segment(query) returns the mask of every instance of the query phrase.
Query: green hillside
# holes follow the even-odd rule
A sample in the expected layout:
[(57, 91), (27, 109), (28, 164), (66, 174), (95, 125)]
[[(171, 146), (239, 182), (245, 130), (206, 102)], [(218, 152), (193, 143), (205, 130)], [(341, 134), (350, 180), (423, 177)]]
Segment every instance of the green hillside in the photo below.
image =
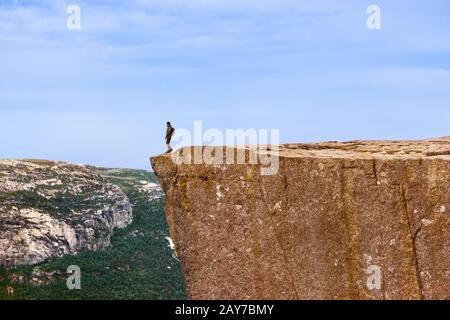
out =
[[(168, 232), (163, 207), (164, 198), (161, 190), (145, 182), (158, 183), (153, 173), (139, 170), (107, 169), (91, 168), (122, 188), (132, 203), (134, 216), (133, 223), (124, 229), (116, 230), (111, 238), (112, 247), (107, 250), (99, 252), (81, 252), (74, 256), (65, 256), (61, 258), (55, 258), (35, 266), (22, 266), (9, 269), (0, 268), (0, 299), (186, 299), (184, 283), (179, 262), (174, 258), (165, 238)], [(81, 270), (81, 290), (68, 290), (66, 284), (67, 277), (66, 270), (69, 265), (78, 265)], [(13, 287), (14, 295), (8, 295), (7, 286)]]

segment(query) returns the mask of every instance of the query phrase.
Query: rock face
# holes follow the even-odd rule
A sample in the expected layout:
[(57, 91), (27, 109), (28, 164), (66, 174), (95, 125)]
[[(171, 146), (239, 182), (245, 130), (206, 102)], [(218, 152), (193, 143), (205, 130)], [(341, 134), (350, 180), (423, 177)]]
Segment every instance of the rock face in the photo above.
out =
[(116, 186), (107, 182), (102, 177), (83, 166), (72, 165), (64, 162), (59, 162), (36, 160), (0, 160), (0, 265), (7, 266), (23, 264), (34, 264), (55, 256), (61, 256), (65, 254), (73, 254), (82, 249), (93, 250), (99, 250), (109, 246), (111, 233), (114, 227), (123, 228), (132, 221), (132, 211), (131, 206), (125, 194)]
[(166, 213), (171, 235), (182, 263), (188, 294), (193, 299), (450, 299), (450, 137), (423, 141), (355, 141), (343, 143), (293, 144), (279, 146), (279, 168), (275, 175), (260, 175), (261, 164), (228, 164), (224, 165), (186, 164), (171, 161), (184, 154), (192, 153), (194, 148), (186, 148), (173, 157), (163, 155), (150, 159), (166, 195)]

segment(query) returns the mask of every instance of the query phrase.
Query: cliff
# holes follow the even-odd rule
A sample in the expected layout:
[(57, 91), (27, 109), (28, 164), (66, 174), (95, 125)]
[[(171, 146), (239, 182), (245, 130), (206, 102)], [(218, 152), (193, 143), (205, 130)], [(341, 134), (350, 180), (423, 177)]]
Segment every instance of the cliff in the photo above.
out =
[[(187, 154), (193, 154), (194, 147), (181, 149), (174, 156), (160, 155), (150, 160), (166, 195), (165, 209), (171, 235), (182, 263), (188, 294), (191, 299), (450, 299), (450, 228), (450, 137), (421, 141), (360, 141), (281, 145), (278, 151), (267, 151), (279, 157), (279, 169), (272, 175), (261, 175), (262, 163), (220, 164), (222, 160), (197, 164), (179, 160)], [(231, 149), (225, 148), (215, 156), (222, 158)]]
[(0, 266), (7, 266), (38, 263), (55, 256), (61, 256), (67, 254), (74, 254), (81, 250), (99, 250), (109, 246), (111, 233), (115, 227), (122, 228), (128, 225), (132, 220), (132, 210), (129, 200), (119, 187), (108, 182), (98, 174), (85, 167), (62, 162), (38, 160), (0, 160)]

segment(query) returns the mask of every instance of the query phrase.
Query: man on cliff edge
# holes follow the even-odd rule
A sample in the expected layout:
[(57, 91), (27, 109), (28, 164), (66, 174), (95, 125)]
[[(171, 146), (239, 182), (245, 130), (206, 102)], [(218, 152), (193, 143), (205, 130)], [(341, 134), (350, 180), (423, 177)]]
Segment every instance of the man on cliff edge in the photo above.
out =
[(172, 152), (173, 150), (170, 145), (171, 140), (173, 135), (174, 135), (175, 130), (172, 126), (170, 122), (167, 122), (167, 126), (166, 135), (165, 137), (166, 141), (167, 150), (166, 152), (167, 154)]

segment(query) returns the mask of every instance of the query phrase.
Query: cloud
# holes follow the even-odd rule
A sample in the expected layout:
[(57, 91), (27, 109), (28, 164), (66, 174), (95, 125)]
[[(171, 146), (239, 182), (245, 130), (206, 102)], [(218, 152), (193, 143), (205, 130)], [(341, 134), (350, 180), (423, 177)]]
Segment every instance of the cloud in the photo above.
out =
[[(82, 32), (68, 32), (65, 28), (64, 2), (48, 1), (21, 8), (0, 7), (0, 118), (9, 123), (0, 129), (4, 138), (1, 144), (5, 155), (56, 158), (115, 166), (147, 166), (147, 154), (159, 153), (163, 146), (164, 122), (172, 119), (178, 128), (189, 128), (193, 120), (204, 119), (207, 127), (282, 127), (282, 141), (385, 137), (424, 137), (443, 134), (448, 130), (449, 104), (448, 37), (448, 6), (442, 0), (420, 4), (403, 1), (379, 1), (383, 14), (382, 32), (371, 33), (365, 28), (366, 3), (359, 1), (293, 1), (275, 0), (271, 1), (235, 0), (78, 1), (82, 9)], [(12, 141), (7, 134), (20, 128), (21, 136)]]
[[(146, 8), (164, 7), (170, 9), (180, 9), (203, 10), (266, 10), (289, 10), (293, 8), (308, 9), (316, 9), (320, 8), (323, 10), (324, 1), (322, 1), (322, 5), (307, 3), (307, 1), (289, 0), (244, 0), (246, 1), (238, 0), (132, 0), (131, 2), (138, 6)], [(333, 1), (326, 1), (327, 4), (333, 4)]]

